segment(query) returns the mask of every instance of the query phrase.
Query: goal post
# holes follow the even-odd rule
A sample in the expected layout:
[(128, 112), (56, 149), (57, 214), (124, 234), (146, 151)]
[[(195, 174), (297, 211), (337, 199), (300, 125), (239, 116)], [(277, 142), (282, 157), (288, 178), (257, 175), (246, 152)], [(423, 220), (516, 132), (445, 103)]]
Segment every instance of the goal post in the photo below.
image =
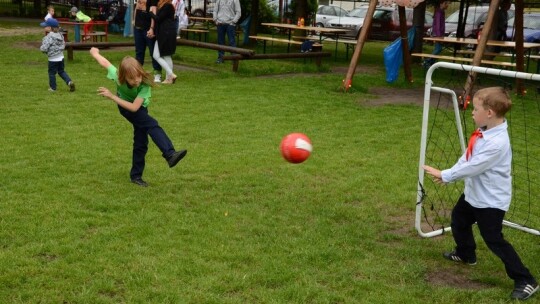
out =
[[(432, 165), (442, 169), (451, 167), (465, 151), (467, 139), (466, 123), (467, 118), (463, 118), (463, 111), (460, 107), (455, 91), (449, 88), (434, 86), (433, 80), (434, 72), (438, 69), (445, 69), (481, 75), (490, 75), (495, 78), (521, 79), (532, 82), (540, 81), (540, 74), (535, 74), (466, 65), (446, 62), (437, 62), (429, 68), (426, 74), (421, 135), (418, 175), (415, 227), (421, 237), (431, 237), (440, 235), (451, 230), (449, 220), (452, 208), (459, 196), (463, 191), (463, 182), (452, 183), (445, 186), (435, 185), (431, 179), (425, 179), (425, 173), (422, 167), (429, 159), (428, 165)], [(511, 207), (504, 221), (504, 225), (536, 235), (540, 235), (540, 189), (540, 153), (540, 123), (536, 124), (535, 121), (540, 121), (540, 107), (536, 107), (536, 113), (529, 114), (527, 109), (520, 112), (516, 118), (514, 127), (514, 119), (509, 120), (509, 130), (514, 158), (518, 155), (517, 159), (512, 161), (513, 191)], [(519, 137), (515, 148), (512, 136), (514, 133)], [(434, 102), (432, 96), (445, 96)], [(512, 97), (513, 102), (512, 113), (516, 105)], [(540, 88), (540, 83), (534, 84)]]

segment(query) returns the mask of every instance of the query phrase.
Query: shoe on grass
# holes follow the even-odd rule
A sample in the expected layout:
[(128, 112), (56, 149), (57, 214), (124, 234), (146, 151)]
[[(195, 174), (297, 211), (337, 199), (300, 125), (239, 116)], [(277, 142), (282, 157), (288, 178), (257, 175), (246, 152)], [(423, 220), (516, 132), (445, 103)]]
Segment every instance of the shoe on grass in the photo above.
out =
[(73, 81), (71, 81), (68, 83), (69, 89), (70, 92), (74, 92), (75, 90), (75, 85)]
[(140, 177), (135, 177), (137, 178), (133, 178), (132, 177), (131, 182), (139, 186), (144, 187), (148, 187), (148, 184)]
[(522, 300), (526, 300), (532, 296), (536, 291), (538, 291), (539, 287), (538, 283), (526, 283), (524, 284), (520, 284), (516, 286), (511, 294), (511, 298), (514, 299)]
[(448, 252), (443, 253), (443, 257), (451, 261), (464, 263), (470, 265), (476, 265), (477, 263), (476, 258), (465, 260), (458, 256), (455, 250), (454, 251)]
[(51, 88), (49, 88), (48, 91), (51, 92), (56, 92), (56, 90)]
[(187, 153), (187, 150), (182, 150), (174, 152), (171, 156), (170, 156), (166, 158), (167, 161), (170, 168), (174, 167), (182, 158), (184, 158)]
[(161, 83), (161, 74), (155, 74), (154, 77), (154, 82), (157, 83)]

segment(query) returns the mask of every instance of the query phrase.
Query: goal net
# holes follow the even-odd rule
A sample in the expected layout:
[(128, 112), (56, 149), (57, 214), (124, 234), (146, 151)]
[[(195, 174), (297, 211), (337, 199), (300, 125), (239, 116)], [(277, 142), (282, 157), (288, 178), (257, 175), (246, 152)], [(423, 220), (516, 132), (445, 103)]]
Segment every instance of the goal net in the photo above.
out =
[[(465, 151), (470, 134), (476, 129), (471, 114), (472, 105), (463, 107), (456, 93), (461, 93), (464, 89), (464, 80), (470, 72), (476, 72), (477, 78), (471, 96), (480, 88), (492, 86), (503, 86), (510, 90), (519, 78), (527, 93), (522, 97), (511, 93), (512, 107), (506, 116), (508, 123), (513, 156), (512, 165), (513, 188), (511, 205), (505, 217), (504, 224), (540, 236), (540, 81), (540, 75), (444, 62), (438, 62), (427, 71), (425, 87), (419, 163), (418, 172), (417, 199), (415, 223), (416, 229), (422, 237), (430, 237), (442, 234), (450, 230), (451, 211), (463, 190), (464, 182), (449, 183), (444, 186), (436, 184), (432, 179), (426, 178), (422, 166), (426, 164), (441, 169), (451, 168)], [(440, 86), (435, 86), (435, 81)]]

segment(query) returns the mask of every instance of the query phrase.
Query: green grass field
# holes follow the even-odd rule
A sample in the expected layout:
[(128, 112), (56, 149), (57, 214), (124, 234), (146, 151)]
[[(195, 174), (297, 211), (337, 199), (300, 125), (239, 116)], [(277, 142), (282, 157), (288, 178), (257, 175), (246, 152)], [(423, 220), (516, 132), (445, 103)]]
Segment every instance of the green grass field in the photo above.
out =
[[(416, 104), (368, 106), (368, 89), (378, 87), (389, 89), (423, 86), (423, 70), (415, 65), (415, 81), (411, 86), (401, 79), (391, 86), (385, 83), (381, 53), (384, 43), (367, 43), (360, 65), (374, 72), (356, 74), (350, 94), (338, 91), (345, 74), (329, 72), (333, 67), (349, 65), (343, 58), (325, 60), (320, 72), (313, 63), (300, 61), (242, 61), (239, 74), (232, 73), (230, 63), (215, 66), (216, 51), (179, 47), (174, 62), (191, 67), (177, 70), (178, 80), (176, 85), (155, 87), (149, 113), (158, 120), (178, 149), (188, 148), (188, 156), (171, 170), (151, 142), (144, 177), (151, 187), (143, 188), (130, 184), (132, 129), (113, 103), (95, 94), (99, 86), (113, 87), (104, 70), (84, 51), (78, 51), (73, 62), (66, 61), (66, 70), (76, 83), (77, 91), (71, 94), (58, 77), (59, 91), (48, 93), (47, 58), (27, 42), (40, 42), (42, 34), (0, 37), (3, 95), (0, 105), (1, 125), (0, 148), (0, 303), (507, 303), (513, 286), (498, 259), (487, 248), (477, 232), (479, 265), (470, 268), (443, 260), (441, 253), (454, 247), (451, 235), (422, 240), (413, 229), (422, 108)], [(313, 142), (314, 152), (304, 164), (292, 165), (283, 160), (278, 149), (281, 139), (290, 132), (304, 132)], [(540, 278), (539, 242), (536, 236), (505, 228), (505, 233), (532, 272)], [(102, 54), (115, 64), (134, 50), (102, 50)], [(540, 303), (539, 294), (527, 302)], [(0, 28), (14, 25), (0, 21)]]

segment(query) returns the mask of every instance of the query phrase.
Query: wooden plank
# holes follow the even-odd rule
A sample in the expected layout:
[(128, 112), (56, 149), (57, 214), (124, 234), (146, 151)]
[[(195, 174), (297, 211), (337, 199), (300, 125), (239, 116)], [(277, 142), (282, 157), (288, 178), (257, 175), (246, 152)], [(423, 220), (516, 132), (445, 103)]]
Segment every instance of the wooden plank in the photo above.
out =
[[(447, 61), (457, 61), (466, 62), (470, 63), (473, 62), (473, 58), (463, 57), (458, 57), (442, 55), (438, 55), (421, 53), (414, 53), (410, 55), (412, 56), (424, 58), (430, 58), (442, 60)], [(482, 60), (481, 63), (483, 64), (496, 65), (508, 67), (515, 67), (516, 65), (515, 63), (487, 60)]]
[(304, 58), (316, 58), (316, 65), (319, 67), (321, 64), (321, 57), (331, 57), (331, 53), (327, 52), (306, 52), (304, 53), (284, 53), (262, 54), (255, 54), (251, 56), (244, 56), (239, 54), (233, 55), (227, 55), (223, 56), (223, 60), (233, 60), (233, 72), (237, 72), (240, 60), (250, 60), (273, 59), (281, 59)]
[(250, 39), (267, 41), (278, 42), (290, 44), (300, 45), (304, 42), (301, 41), (291, 40), (281, 38), (277, 38), (264, 36), (252, 36), (250, 35), (249, 37)]
[[(181, 45), (216, 50), (223, 50), (224, 52), (228, 52), (237, 54), (241, 54), (245, 56), (251, 56), (256, 53), (253, 50), (210, 43), (189, 40), (183, 39), (177, 39), (176, 41), (177, 45)], [(85, 42), (87, 43), (79, 42), (67, 42), (65, 46), (67, 50), (68, 54), (68, 60), (72, 61), (73, 57), (74, 49), (88, 49), (91, 47), (106, 48), (113, 47), (134, 46), (134, 42), (132, 39), (131, 41), (119, 42)]]

